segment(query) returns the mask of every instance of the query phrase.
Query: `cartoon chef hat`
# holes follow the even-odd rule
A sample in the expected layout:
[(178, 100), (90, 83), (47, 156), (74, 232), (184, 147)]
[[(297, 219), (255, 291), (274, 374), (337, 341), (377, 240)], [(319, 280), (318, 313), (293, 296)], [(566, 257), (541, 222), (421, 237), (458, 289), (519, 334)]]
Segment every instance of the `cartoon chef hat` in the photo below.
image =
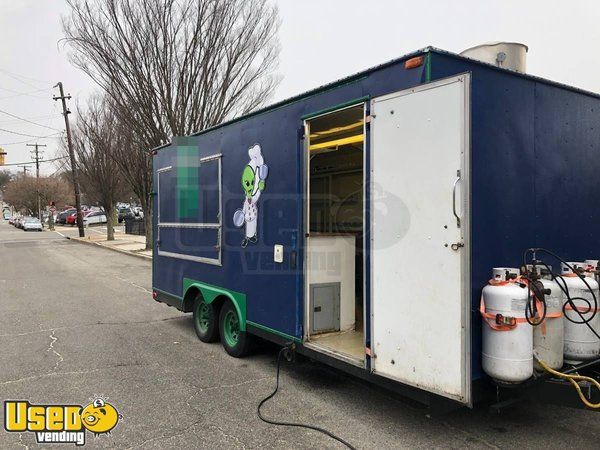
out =
[(257, 167), (264, 165), (264, 157), (263, 159), (261, 148), (259, 144), (255, 144), (249, 148), (248, 152), (250, 159), (249, 166), (256, 172)]

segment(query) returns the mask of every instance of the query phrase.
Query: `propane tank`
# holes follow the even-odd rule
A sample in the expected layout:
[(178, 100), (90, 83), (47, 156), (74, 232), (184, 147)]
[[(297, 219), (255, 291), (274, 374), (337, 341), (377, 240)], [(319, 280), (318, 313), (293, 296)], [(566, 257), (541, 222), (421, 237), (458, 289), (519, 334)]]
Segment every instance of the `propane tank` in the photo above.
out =
[(585, 264), (586, 268), (585, 269), (585, 275), (589, 277), (593, 278), (598, 282), (600, 283), (600, 273), (598, 269), (598, 265), (600, 261), (600, 260), (585, 260), (584, 264)]
[[(597, 358), (600, 354), (600, 341), (585, 323), (574, 323), (568, 319), (578, 322), (582, 321), (580, 315), (567, 304), (565, 307), (564, 330), (564, 359), (571, 363), (576, 363)], [(585, 282), (564, 263), (561, 266), (561, 277), (574, 303), (584, 318), (589, 320), (589, 325), (600, 335), (600, 313), (593, 314), (594, 303), (592, 294), (585, 283), (593, 290), (599, 303), (598, 295), (599, 285), (593, 278), (586, 277)], [(571, 262), (569, 264), (577, 270), (583, 272), (585, 268), (585, 263)], [(590, 302), (592, 310), (587, 309), (589, 305), (584, 301), (575, 299), (575, 297), (583, 298)]]
[[(544, 290), (547, 292), (544, 297), (546, 306), (546, 317), (542, 323), (533, 327), (533, 346), (535, 355), (553, 369), (560, 369), (563, 365), (564, 360), (563, 356), (564, 350), (564, 328), (562, 308), (564, 301), (564, 294), (556, 282), (552, 280), (552, 270), (551, 266), (545, 267), (535, 266), (535, 274), (539, 277), (538, 281), (542, 284)], [(536, 370), (540, 371), (544, 370), (535, 359), (534, 366)], [(532, 265), (527, 265), (528, 273), (532, 273), (534, 269)]]
[(493, 268), (493, 276), (488, 285), (483, 288), (481, 310), (483, 322), (482, 327), (482, 367), (487, 374), (496, 380), (507, 383), (519, 383), (530, 378), (533, 373), (533, 338), (532, 327), (526, 322), (525, 312), (528, 296), (526, 285), (511, 281), (518, 276), (519, 270), (515, 268)]

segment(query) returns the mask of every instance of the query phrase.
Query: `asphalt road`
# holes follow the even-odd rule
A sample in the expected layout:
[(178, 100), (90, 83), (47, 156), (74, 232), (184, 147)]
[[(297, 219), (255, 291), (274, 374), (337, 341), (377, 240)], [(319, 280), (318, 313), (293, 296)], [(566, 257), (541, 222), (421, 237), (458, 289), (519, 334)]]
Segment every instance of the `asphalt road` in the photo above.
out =
[[(218, 344), (205, 344), (196, 339), (190, 316), (151, 300), (151, 262), (105, 249), (74, 243), (53, 232), (25, 233), (0, 220), (0, 399), (26, 399), (33, 403), (57, 403), (84, 404), (95, 394), (105, 394), (124, 417), (110, 435), (88, 436), (88, 446), (107, 448), (302, 448), (343, 448), (338, 443), (316, 432), (272, 426), (261, 422), (256, 415), (256, 404), (274, 389), (276, 348), (268, 346), (246, 359), (231, 359)], [(600, 414), (528, 403), (500, 417), (489, 415), (486, 410), (462, 410), (429, 419), (426, 411), (411, 402), (393, 396), (316, 363), (305, 361), (284, 367), (280, 392), (265, 408), (265, 413), (281, 420), (301, 421), (325, 427), (362, 449), (411, 448), (599, 448), (600, 436)], [(32, 434), (1, 431), (0, 448), (38, 447)]]

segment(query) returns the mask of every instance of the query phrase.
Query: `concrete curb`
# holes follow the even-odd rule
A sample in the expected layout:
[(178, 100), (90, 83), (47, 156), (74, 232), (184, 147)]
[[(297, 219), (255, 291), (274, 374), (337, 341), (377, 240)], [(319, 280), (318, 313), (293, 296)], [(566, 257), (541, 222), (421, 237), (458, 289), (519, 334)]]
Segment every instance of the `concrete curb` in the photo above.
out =
[(96, 242), (81, 240), (76, 238), (72, 238), (64, 235), (65, 238), (74, 242), (81, 243), (81, 244), (94, 246), (106, 249), (125, 254), (139, 258), (152, 261), (152, 256), (145, 255), (133, 252), (126, 250), (119, 249), (114, 247), (106, 246), (100, 244)]

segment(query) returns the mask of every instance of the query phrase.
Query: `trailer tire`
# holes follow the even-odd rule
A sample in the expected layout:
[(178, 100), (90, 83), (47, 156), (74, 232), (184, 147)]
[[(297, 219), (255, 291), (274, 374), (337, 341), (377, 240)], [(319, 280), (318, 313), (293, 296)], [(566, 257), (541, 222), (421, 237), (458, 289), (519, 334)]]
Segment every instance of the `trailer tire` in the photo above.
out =
[(240, 330), (240, 319), (234, 306), (229, 300), (222, 306), (219, 317), (219, 332), (222, 344), (226, 352), (231, 356), (238, 358), (245, 356), (250, 352), (252, 343), (252, 337), (246, 332)]
[(195, 299), (193, 309), (193, 319), (195, 332), (201, 341), (208, 343), (217, 341), (219, 337), (218, 314), (218, 310), (214, 304), (206, 304), (200, 293), (199, 292)]

